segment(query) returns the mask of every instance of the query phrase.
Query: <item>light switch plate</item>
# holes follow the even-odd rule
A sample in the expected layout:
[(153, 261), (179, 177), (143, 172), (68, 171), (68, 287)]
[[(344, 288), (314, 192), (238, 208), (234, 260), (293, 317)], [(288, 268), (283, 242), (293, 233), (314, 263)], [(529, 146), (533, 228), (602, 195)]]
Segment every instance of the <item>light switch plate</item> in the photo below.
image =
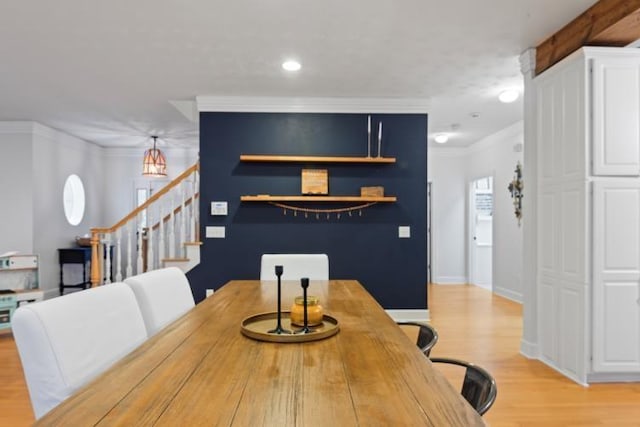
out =
[(208, 226), (205, 228), (206, 238), (225, 238), (225, 227), (223, 226)]
[(398, 237), (401, 238), (410, 238), (410, 226), (399, 226), (398, 229)]
[(228, 205), (226, 201), (215, 201), (211, 202), (211, 215), (218, 216), (224, 216), (228, 214)]

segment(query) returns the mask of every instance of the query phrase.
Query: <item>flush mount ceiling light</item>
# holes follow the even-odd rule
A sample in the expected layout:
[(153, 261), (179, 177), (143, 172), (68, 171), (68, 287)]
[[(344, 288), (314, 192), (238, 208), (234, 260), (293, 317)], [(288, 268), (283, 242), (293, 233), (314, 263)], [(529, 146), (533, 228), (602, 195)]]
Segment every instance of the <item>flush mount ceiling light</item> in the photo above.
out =
[(509, 89), (501, 92), (498, 97), (499, 100), (504, 103), (511, 103), (517, 100), (519, 96), (519, 92), (517, 90), (513, 89)]
[(444, 133), (439, 133), (441, 134), (436, 134), (434, 137), (435, 142), (441, 144), (445, 143), (448, 141), (449, 137), (448, 135)]
[(143, 161), (143, 171), (142, 175), (149, 177), (163, 177), (167, 176), (166, 169), (166, 159), (164, 155), (161, 150), (156, 148), (157, 136), (152, 136), (153, 140), (153, 148), (145, 151)]
[(292, 60), (288, 60), (282, 63), (282, 68), (288, 71), (297, 71), (301, 69), (301, 65), (298, 61)]

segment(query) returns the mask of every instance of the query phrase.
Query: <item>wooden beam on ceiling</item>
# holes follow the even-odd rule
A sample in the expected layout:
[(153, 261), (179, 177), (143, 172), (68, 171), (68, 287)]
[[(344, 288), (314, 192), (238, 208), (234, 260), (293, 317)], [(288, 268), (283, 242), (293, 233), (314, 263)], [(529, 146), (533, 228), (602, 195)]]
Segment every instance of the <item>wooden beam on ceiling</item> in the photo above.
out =
[(625, 46), (640, 38), (640, 0), (600, 0), (552, 36), (536, 47), (536, 74), (539, 74), (573, 52), (586, 45), (597, 46), (614, 46), (618, 47)]

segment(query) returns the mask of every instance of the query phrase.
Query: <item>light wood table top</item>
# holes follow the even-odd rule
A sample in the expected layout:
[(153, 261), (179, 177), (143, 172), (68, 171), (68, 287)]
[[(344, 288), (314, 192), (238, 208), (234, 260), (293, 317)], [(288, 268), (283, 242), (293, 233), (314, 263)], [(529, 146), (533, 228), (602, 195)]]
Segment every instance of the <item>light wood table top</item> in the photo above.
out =
[[(324, 340), (302, 343), (274, 343), (251, 340), (240, 333), (240, 324), (243, 319), (254, 314), (276, 310), (276, 281), (231, 281), (188, 313), (153, 337), (102, 375), (39, 420), (38, 425), (130, 425), (317, 426), (391, 426), (467, 426), (484, 425), (482, 419), (437, 370), (357, 281), (349, 280), (311, 281), (308, 294), (318, 296), (326, 312), (340, 321), (340, 333)], [(282, 288), (282, 308), (287, 311), (295, 296), (302, 293), (298, 283), (284, 281)]]

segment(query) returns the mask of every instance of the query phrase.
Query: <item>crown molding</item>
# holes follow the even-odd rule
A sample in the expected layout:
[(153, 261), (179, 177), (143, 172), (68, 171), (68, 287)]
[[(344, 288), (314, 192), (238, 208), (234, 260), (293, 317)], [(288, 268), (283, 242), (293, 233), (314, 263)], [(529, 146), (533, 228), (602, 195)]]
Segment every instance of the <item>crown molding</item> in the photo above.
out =
[(536, 59), (536, 48), (529, 48), (521, 54), (519, 58), (521, 72), (524, 76), (530, 73), (533, 75), (535, 73)]
[[(106, 157), (142, 157), (146, 149), (151, 148), (146, 146), (142, 146), (138, 147), (102, 147), (103, 153)], [(160, 147), (161, 151), (166, 155), (172, 157), (193, 157), (197, 158), (199, 150), (198, 148), (164, 148)]]
[(516, 142), (523, 143), (524, 137), (524, 122), (520, 120), (513, 124), (494, 133), (474, 143), (466, 148), (466, 152), (469, 154), (474, 154), (478, 152), (484, 151), (502, 143), (506, 141), (513, 142), (515, 138)]
[(273, 112), (296, 113), (405, 113), (426, 114), (430, 108), (429, 102), (425, 99), (415, 98), (336, 98), (314, 97), (251, 97), (229, 96), (197, 96), (196, 101), (198, 112)]
[(31, 121), (0, 121), (0, 134), (32, 134), (34, 130), (34, 126), (35, 122)]
[(435, 156), (446, 157), (458, 157), (465, 156), (467, 152), (467, 148), (463, 147), (449, 147), (435, 146), (431, 146), (427, 148), (429, 153)]

